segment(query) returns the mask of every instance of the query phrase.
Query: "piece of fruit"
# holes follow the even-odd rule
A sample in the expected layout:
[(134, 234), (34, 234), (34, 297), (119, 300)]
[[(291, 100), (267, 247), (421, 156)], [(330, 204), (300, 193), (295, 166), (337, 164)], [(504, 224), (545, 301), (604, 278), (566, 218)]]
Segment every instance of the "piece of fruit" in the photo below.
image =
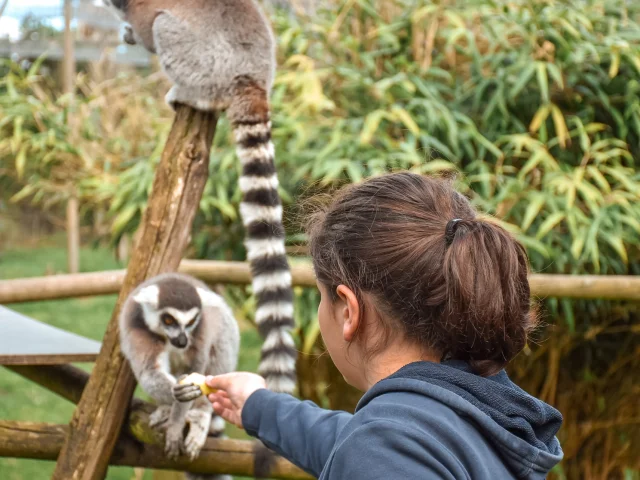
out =
[(214, 393), (218, 390), (210, 387), (205, 383), (206, 377), (198, 373), (193, 373), (178, 382), (181, 384), (193, 384), (199, 386), (204, 395), (209, 395), (210, 393)]

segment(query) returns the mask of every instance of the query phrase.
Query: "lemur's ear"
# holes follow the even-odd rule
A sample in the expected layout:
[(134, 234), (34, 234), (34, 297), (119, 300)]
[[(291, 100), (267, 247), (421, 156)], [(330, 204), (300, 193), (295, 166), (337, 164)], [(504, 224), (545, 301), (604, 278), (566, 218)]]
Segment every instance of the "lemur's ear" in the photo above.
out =
[(151, 285), (141, 289), (133, 298), (137, 303), (142, 304), (149, 305), (155, 308), (158, 306), (159, 289), (157, 285)]
[(214, 292), (204, 289), (200, 287), (197, 287), (196, 290), (201, 300), (203, 307), (220, 307), (225, 305), (223, 299), (218, 295)]

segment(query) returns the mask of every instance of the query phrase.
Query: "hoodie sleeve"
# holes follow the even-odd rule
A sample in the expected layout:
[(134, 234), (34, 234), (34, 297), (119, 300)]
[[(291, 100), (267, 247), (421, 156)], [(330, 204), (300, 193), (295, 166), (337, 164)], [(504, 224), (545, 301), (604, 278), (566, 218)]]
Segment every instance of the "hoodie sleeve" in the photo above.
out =
[(310, 401), (301, 401), (287, 394), (276, 393), (263, 389), (255, 392), (247, 399), (242, 412), (242, 422), (247, 433), (260, 439), (265, 445), (315, 477), (319, 476), (336, 442), (337, 437), (344, 426), (353, 416), (348, 413), (322, 409)]
[(431, 480), (449, 480), (470, 479), (469, 475), (457, 459), (439, 442), (434, 438), (392, 421), (383, 420), (365, 423), (357, 428), (343, 441), (338, 445), (323, 474), (323, 480), (387, 480), (391, 478), (399, 478)]

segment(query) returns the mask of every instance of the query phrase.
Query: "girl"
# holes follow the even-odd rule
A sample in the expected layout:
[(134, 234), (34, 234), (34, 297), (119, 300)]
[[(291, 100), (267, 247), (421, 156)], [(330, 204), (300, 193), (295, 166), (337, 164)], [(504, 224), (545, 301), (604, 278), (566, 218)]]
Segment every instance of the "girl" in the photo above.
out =
[(207, 378), (208, 385), (220, 390), (209, 397), (217, 414), (237, 425), (298, 466), (322, 480), (373, 479), (542, 479), (562, 459), (562, 450), (555, 436), (563, 419), (558, 411), (523, 391), (510, 381), (503, 368), (522, 350), (536, 321), (530, 307), (527, 258), (523, 247), (501, 228), (478, 218), (468, 200), (453, 189), (449, 181), (400, 172), (344, 188), (326, 210), (313, 217), (309, 231), (311, 253), (321, 295), (318, 317), (323, 340), (333, 361), (348, 383), (365, 392), (354, 414), (324, 410), (313, 404), (266, 390), (262, 377), (245, 372)]

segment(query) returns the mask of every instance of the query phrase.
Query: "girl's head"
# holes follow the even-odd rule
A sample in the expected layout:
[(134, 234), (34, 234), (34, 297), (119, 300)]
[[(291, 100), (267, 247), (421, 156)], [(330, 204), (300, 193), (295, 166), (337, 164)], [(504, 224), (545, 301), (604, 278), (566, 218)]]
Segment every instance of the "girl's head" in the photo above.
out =
[(319, 313), (321, 332), (332, 358), (349, 383), (362, 388), (365, 383), (360, 373), (371, 359), (383, 352), (415, 349), (423, 353), (423, 358), (466, 360), (478, 374), (487, 376), (498, 372), (525, 346), (528, 334), (535, 325), (535, 317), (530, 310), (527, 257), (523, 247), (501, 227), (477, 218), (476, 212), (465, 197), (454, 190), (450, 181), (407, 173), (397, 173), (374, 178), (342, 189), (327, 208), (313, 215), (309, 228), (311, 254), (322, 298)]

